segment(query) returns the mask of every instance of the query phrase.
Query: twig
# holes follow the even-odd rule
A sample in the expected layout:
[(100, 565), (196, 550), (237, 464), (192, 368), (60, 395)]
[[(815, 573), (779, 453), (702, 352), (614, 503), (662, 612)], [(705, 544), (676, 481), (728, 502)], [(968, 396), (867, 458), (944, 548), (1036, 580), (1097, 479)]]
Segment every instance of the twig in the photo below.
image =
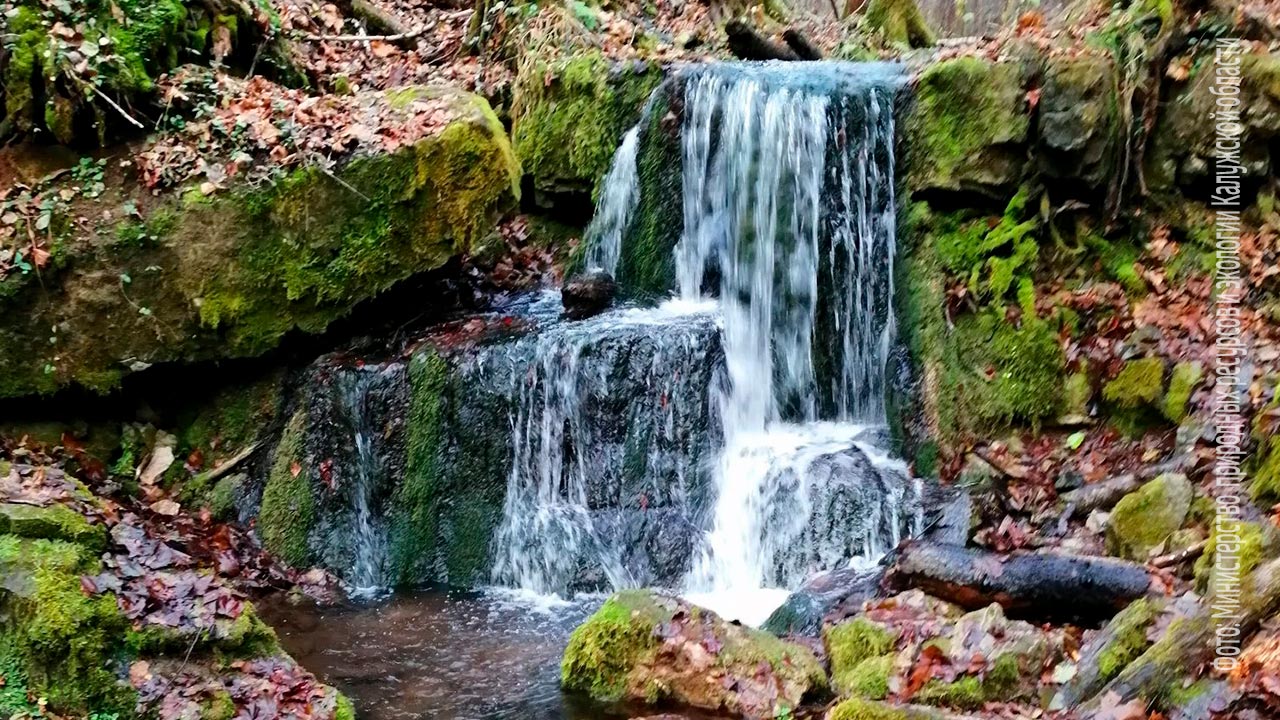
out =
[(104, 93), (99, 90), (91, 83), (84, 84), (91, 89), (98, 97), (102, 99), (112, 107), (129, 122), (139, 129), (145, 129), (144, 125), (132, 116), (113, 100)]
[(302, 37), (308, 41), (317, 42), (329, 41), (336, 42), (363, 42), (372, 41), (395, 42), (416, 38), (424, 32), (423, 28), (412, 31), (390, 35), (370, 35), (366, 34), (344, 35), (317, 35), (307, 34)]
[(317, 167), (325, 174), (340, 185), (364, 199), (364, 200), (372, 202), (372, 199), (339, 177), (328, 169), (321, 165)]
[(1189, 560), (1199, 557), (1205, 551), (1208, 540), (1202, 540), (1180, 551), (1159, 556), (1151, 560), (1150, 564), (1157, 568), (1165, 568), (1178, 565)]
[(245, 460), (258, 448), (259, 443), (254, 442), (231, 458), (217, 467), (202, 474), (196, 478), (205, 482), (211, 482), (220, 479)]

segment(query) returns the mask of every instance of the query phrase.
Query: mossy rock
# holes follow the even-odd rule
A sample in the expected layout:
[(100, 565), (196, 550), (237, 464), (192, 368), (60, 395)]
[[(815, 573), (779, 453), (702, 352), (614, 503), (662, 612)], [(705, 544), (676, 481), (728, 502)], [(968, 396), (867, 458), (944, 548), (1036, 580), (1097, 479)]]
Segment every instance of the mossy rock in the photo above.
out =
[(1126, 361), (1119, 374), (1103, 386), (1102, 396), (1113, 411), (1112, 420), (1122, 430), (1132, 436), (1137, 436), (1146, 428), (1160, 422), (1164, 392), (1165, 363), (1161, 358), (1150, 357)]
[(639, 118), (645, 102), (662, 79), (662, 69), (655, 62), (612, 62), (599, 50), (592, 49), (548, 60), (535, 56), (525, 60), (516, 79), (511, 110), (513, 147), (526, 175), (531, 176), (535, 191), (552, 195), (562, 193), (594, 194), (597, 184), (604, 176), (622, 136)]
[(1184, 474), (1167, 473), (1157, 477), (1120, 500), (1112, 511), (1107, 528), (1107, 547), (1110, 554), (1142, 562), (1171, 535), (1181, 528), (1190, 508), (1193, 497), (1192, 486)]
[(27, 688), (45, 699), (50, 710), (63, 714), (87, 715), (91, 712), (119, 713), (123, 717), (132, 717), (137, 698), (132, 689), (120, 684), (112, 669), (121, 652), (120, 644), (129, 623), (117, 607), (115, 598), (109, 595), (89, 597), (81, 590), (81, 575), (98, 571), (96, 554), (79, 545), (59, 540), (33, 540), (0, 534), (0, 575), (3, 585), (0, 600), (5, 619), (0, 626), (0, 653), (18, 659)]
[(879, 34), (887, 43), (913, 48), (922, 48), (934, 45), (938, 39), (930, 27), (915, 0), (871, 0), (863, 13), (863, 27)]
[[(1242, 521), (1222, 516), (1212, 523), (1204, 554), (1193, 564), (1197, 589), (1206, 591), (1213, 587), (1214, 575), (1220, 571), (1235, 576), (1245, 576), (1258, 566), (1264, 559), (1275, 556), (1280, 549), (1280, 538), (1275, 528), (1266, 523)], [(1217, 559), (1219, 546), (1230, 554), (1229, 562), (1220, 567)]]
[(1018, 184), (1024, 165), (1030, 115), (1026, 104), (1022, 68), (1015, 63), (1005, 62), (996, 63), (975, 57), (963, 57), (932, 64), (919, 75), (915, 91), (915, 100), (905, 122), (907, 187), (914, 194), (942, 191), (961, 191), (1008, 197), (1007, 193)]
[[(830, 663), (833, 688), (840, 692), (879, 699), (883, 694), (876, 695), (873, 691), (879, 686), (878, 671), (884, 669), (883, 680), (887, 689), (888, 673), (892, 665), (892, 654), (897, 632), (865, 618), (859, 616), (849, 621), (824, 628), (823, 641)], [(879, 660), (886, 657), (890, 658), (887, 666)]]
[[(1048, 58), (1039, 105), (1039, 121), (1037, 137), (1041, 169), (1047, 177), (1081, 183), (1077, 188), (1105, 188), (1112, 179), (1119, 148), (1119, 111), (1118, 76), (1110, 56), (1094, 54), (1068, 54)], [(1060, 185), (1070, 191), (1071, 184)]]
[(286, 426), (275, 450), (270, 471), (263, 492), (256, 528), (265, 548), (290, 565), (301, 567), (309, 565), (313, 557), (309, 542), (316, 511), (311, 479), (311, 471), (303, 452), (303, 436), (305, 428), (305, 413), (300, 409), (292, 417)]
[[(1150, 149), (1145, 157), (1145, 179), (1149, 189), (1175, 203), (1182, 202), (1173, 192), (1179, 189), (1200, 189), (1205, 197), (1211, 182), (1216, 132), (1214, 123), (1204, 121), (1214, 113), (1218, 96), (1214, 94), (1213, 61), (1211, 57), (1196, 58), (1190, 78), (1170, 91), (1150, 140)], [(1269, 143), (1280, 134), (1280, 55), (1273, 53), (1253, 53), (1240, 56), (1240, 78), (1239, 109), (1242, 131), (1240, 136), (1241, 162), (1248, 178), (1260, 180), (1275, 172), (1270, 156)]]
[(2, 503), (0, 507), (0, 534), (6, 533), (19, 537), (35, 539), (62, 540), (82, 545), (93, 551), (102, 551), (106, 541), (106, 529), (101, 525), (91, 524), (84, 516), (67, 506), (58, 504), (42, 507), (13, 503)]
[[(355, 155), (334, 171), (306, 165), (261, 188), (243, 186), (209, 197), (190, 192), (146, 200), (139, 187), (110, 187), (107, 193), (138, 198), (148, 224), (157, 226), (153, 243), (120, 246), (112, 226), (67, 237), (68, 270), (44, 274), (43, 285), (27, 285), (13, 295), (0, 294), (0, 398), (50, 392), (73, 383), (99, 392), (115, 388), (124, 374), (154, 363), (254, 356), (270, 351), (292, 330), (318, 334), (357, 305), (415, 274), (439, 268), (492, 232), (496, 221), (518, 198), (520, 170), (501, 124), (483, 98), (449, 89), (413, 88), (398, 90), (448, 102), (455, 119), (442, 129), (392, 153)], [(391, 100), (379, 93), (368, 102), (389, 104)]]
[(612, 596), (601, 609), (573, 632), (562, 662), (562, 687), (607, 702), (626, 700), (652, 704), (663, 702), (758, 717), (790, 713), (811, 692), (825, 688), (825, 674), (811, 651), (758, 630), (728, 623), (709, 611), (672, 598), (645, 591), (625, 591)]
[(1171, 373), (1168, 389), (1161, 404), (1161, 411), (1165, 418), (1174, 423), (1181, 423), (1186, 417), (1190, 398), (1195, 388), (1203, 377), (1203, 366), (1198, 362), (1182, 362), (1175, 365)]

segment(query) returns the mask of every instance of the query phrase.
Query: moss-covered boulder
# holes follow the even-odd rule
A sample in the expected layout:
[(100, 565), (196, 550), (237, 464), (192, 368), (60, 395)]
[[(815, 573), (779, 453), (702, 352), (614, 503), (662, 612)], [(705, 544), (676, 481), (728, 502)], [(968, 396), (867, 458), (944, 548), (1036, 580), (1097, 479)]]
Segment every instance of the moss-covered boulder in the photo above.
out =
[(1120, 500), (1112, 511), (1107, 528), (1107, 548), (1111, 554), (1137, 561), (1145, 561), (1152, 551), (1160, 547), (1168, 537), (1182, 527), (1193, 500), (1193, 488), (1184, 474), (1168, 473), (1159, 476)]
[[(0, 284), (0, 397), (48, 392), (73, 383), (100, 391), (110, 389), (128, 372), (156, 363), (258, 355), (274, 348), (289, 331), (319, 332), (360, 302), (417, 273), (438, 268), (494, 231), (496, 218), (512, 206), (518, 196), (519, 168), (500, 122), (482, 98), (450, 89), (411, 88), (361, 99), (394, 118), (396, 112), (411, 113), (414, 97), (438, 103), (450, 121), (439, 126), (418, 123), (420, 138), (387, 154), (375, 142), (334, 170), (307, 164), (262, 187), (240, 186), (208, 197), (196, 189), (153, 197), (141, 187), (123, 181), (86, 206), (67, 208), (67, 218), (51, 220), (62, 260), (38, 282), (6, 277)], [(137, 213), (87, 229), (70, 223), (70, 216), (100, 218), (116, 201)]]
[[(1145, 161), (1145, 182), (1152, 191), (1170, 193), (1180, 188), (1190, 190), (1200, 196), (1207, 196), (1210, 187), (1217, 127), (1209, 118), (1215, 117), (1218, 98), (1214, 91), (1214, 64), (1208, 60), (1194, 64), (1188, 78), (1172, 90), (1154, 129)], [(1251, 53), (1239, 56), (1239, 93), (1224, 96), (1223, 109), (1239, 112), (1241, 162), (1248, 178), (1258, 181), (1275, 172), (1268, 145), (1280, 134), (1280, 57), (1274, 53)], [(1239, 105), (1229, 105), (1237, 99)]]
[(1159, 422), (1163, 410), (1165, 362), (1159, 357), (1145, 357), (1126, 361), (1118, 374), (1103, 386), (1102, 396), (1112, 411), (1112, 419), (1119, 428), (1132, 435), (1138, 434), (1147, 426)]
[(865, 28), (879, 34), (885, 41), (894, 44), (914, 48), (930, 47), (936, 43), (936, 35), (930, 27), (915, 0), (872, 0), (867, 5), (862, 17)]
[(641, 61), (612, 62), (601, 51), (592, 49), (553, 59), (532, 56), (525, 60), (516, 81), (512, 103), (512, 139), (516, 154), (540, 199), (551, 199), (557, 194), (570, 193), (592, 195), (605, 173), (622, 136), (638, 119), (649, 95), (661, 80), (663, 72), (659, 64)]
[(264, 488), (256, 528), (264, 547), (294, 567), (310, 565), (313, 557), (310, 540), (316, 517), (315, 500), (311, 485), (312, 468), (307, 465), (303, 447), (306, 415), (301, 410), (293, 415), (286, 426), (276, 447)]
[(882, 699), (888, 692), (888, 682), (893, 666), (897, 630), (859, 616), (848, 622), (828, 627), (822, 635), (831, 669), (832, 687), (839, 693), (873, 699)]
[(1023, 169), (1030, 117), (1023, 87), (1023, 70), (1017, 63), (993, 62), (975, 57), (964, 57), (932, 64), (920, 74), (916, 84), (914, 105), (907, 116), (905, 129), (907, 182), (908, 189), (915, 194), (943, 191), (964, 191), (1007, 197), (1020, 178)]
[(626, 591), (616, 594), (572, 634), (562, 662), (562, 684), (565, 689), (586, 694), (600, 701), (628, 700), (653, 704), (664, 702), (753, 717), (775, 717), (790, 713), (808, 694), (822, 690), (826, 683), (823, 669), (810, 650), (760, 631), (729, 623), (709, 611), (678, 599), (645, 591)]
[(1046, 177), (1083, 183), (1077, 186), (1063, 185), (1069, 192), (1092, 188), (1095, 192), (1106, 187), (1110, 181), (1118, 160), (1120, 134), (1118, 127), (1120, 106), (1114, 62), (1108, 56), (1085, 54), (1056, 56), (1048, 59), (1039, 105), (1038, 144), (1040, 167)]

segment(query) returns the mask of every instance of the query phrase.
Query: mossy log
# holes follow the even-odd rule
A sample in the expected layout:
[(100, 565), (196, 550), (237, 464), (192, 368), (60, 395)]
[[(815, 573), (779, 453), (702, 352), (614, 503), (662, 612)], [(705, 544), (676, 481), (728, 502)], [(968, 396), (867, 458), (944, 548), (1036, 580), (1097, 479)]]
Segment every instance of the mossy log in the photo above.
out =
[(1110, 617), (1118, 610), (1146, 594), (1150, 587), (1150, 578), (1143, 566), (1119, 560), (1046, 553), (1002, 554), (912, 539), (899, 547), (884, 582), (895, 591), (918, 588), (931, 595), (972, 610), (996, 603), (1012, 616), (1080, 622), (1096, 622)]
[(1215, 619), (1215, 598), (1211, 596), (1205, 600), (1189, 604), (1190, 608), (1167, 625), (1160, 638), (1128, 665), (1110, 682), (1080, 709), (1084, 717), (1093, 717), (1104, 704), (1124, 703), (1139, 699), (1151, 702), (1166, 699), (1172, 688), (1180, 688), (1182, 678), (1212, 658), (1215, 637), (1219, 629), (1233, 628), (1239, 637), (1246, 637), (1265, 619), (1272, 616), (1280, 607), (1280, 559), (1274, 559), (1261, 566), (1242, 580), (1232, 623)]
[(740, 20), (733, 20), (726, 24), (725, 29), (729, 48), (735, 57), (743, 60), (754, 61), (780, 60), (785, 61), (797, 61), (802, 58), (791, 47), (773, 42), (756, 31)]
[(1060, 689), (1053, 702), (1053, 708), (1072, 708), (1091, 697), (1150, 646), (1151, 642), (1147, 636), (1148, 629), (1156, 620), (1164, 606), (1163, 598), (1139, 598), (1119, 613), (1081, 648), (1080, 657), (1076, 664), (1076, 675)]

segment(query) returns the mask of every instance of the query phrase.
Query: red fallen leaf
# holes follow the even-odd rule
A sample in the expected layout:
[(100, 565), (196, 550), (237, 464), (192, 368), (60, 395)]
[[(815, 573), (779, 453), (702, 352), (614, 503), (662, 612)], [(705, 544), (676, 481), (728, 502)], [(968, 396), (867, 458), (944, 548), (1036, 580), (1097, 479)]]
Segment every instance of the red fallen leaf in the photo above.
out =
[(333, 475), (333, 458), (328, 458), (320, 463), (319, 470), (320, 477), (325, 486), (331, 490), (335, 489), (335, 481)]
[(1032, 88), (1026, 92), (1026, 99), (1030, 110), (1034, 111), (1038, 105), (1042, 92), (1040, 88)]
[(99, 591), (96, 583), (94, 579), (88, 576), (81, 576), (81, 589), (84, 594), (89, 596), (96, 595)]
[(302, 467), (297, 461), (293, 461), (290, 466), (290, 470), (291, 476), (295, 478), (301, 473)]
[(195, 448), (189, 455), (186, 461), (186, 464), (189, 470), (195, 471), (204, 467), (204, 458), (202, 450), (199, 448)]

